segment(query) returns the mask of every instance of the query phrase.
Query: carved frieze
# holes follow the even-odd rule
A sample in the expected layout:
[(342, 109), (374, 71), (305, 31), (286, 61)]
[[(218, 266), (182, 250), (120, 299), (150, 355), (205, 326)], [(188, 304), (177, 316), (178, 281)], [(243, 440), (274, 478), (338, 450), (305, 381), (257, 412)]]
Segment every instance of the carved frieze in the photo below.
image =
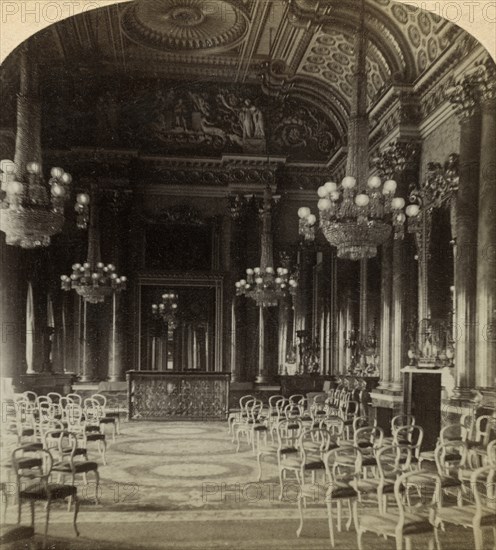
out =
[(44, 142), (51, 148), (81, 147), (132, 149), (155, 155), (183, 155), (210, 156), (241, 153), (254, 155), (281, 154), (306, 161), (328, 159), (339, 140), (335, 124), (327, 112), (298, 98), (285, 99), (268, 97), (255, 85), (221, 85), (217, 83), (198, 84), (120, 78), (116, 81), (103, 81), (98, 84), (86, 83), (83, 91), (75, 87), (75, 97), (56, 98), (47, 92), (47, 100), (44, 104), (45, 118), (51, 122), (44, 135)]

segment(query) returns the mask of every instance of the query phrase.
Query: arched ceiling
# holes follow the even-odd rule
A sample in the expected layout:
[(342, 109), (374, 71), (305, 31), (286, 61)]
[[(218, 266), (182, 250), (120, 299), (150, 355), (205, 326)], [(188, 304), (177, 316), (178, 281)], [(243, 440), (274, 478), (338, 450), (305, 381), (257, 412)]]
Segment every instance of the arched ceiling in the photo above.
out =
[[(90, 11), (61, 21), (43, 30), (31, 39), (46, 82), (58, 80), (61, 69), (73, 73), (79, 81), (103, 74), (161, 78), (168, 81), (195, 82), (214, 82), (232, 85), (262, 85), (264, 90), (272, 95), (297, 98), (326, 111), (337, 134), (336, 144), (346, 132), (353, 83), (354, 38), (358, 25), (358, 0), (134, 0)], [(368, 96), (370, 105), (392, 83), (413, 84), (464, 31), (431, 13), (390, 0), (366, 0), (366, 26), (369, 37), (367, 61), (368, 73)]]

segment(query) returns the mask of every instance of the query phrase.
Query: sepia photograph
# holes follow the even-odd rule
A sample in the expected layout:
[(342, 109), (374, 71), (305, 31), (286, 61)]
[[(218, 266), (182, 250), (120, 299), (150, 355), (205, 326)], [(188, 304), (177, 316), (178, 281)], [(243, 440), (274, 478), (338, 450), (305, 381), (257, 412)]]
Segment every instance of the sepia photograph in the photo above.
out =
[(487, 550), (496, 549), (496, 0), (0, 0), (0, 548), (15, 550)]

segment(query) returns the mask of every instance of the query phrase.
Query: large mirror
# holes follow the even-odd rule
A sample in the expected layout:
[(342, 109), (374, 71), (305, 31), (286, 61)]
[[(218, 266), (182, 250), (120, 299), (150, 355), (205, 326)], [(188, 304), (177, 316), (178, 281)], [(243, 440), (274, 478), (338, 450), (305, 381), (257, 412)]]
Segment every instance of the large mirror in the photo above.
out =
[(182, 283), (177, 280), (164, 279), (139, 282), (139, 328), (140, 334), (139, 369), (157, 371), (190, 371), (209, 372), (221, 370), (221, 326), (222, 304), (221, 280), (215, 281), (186, 281)]

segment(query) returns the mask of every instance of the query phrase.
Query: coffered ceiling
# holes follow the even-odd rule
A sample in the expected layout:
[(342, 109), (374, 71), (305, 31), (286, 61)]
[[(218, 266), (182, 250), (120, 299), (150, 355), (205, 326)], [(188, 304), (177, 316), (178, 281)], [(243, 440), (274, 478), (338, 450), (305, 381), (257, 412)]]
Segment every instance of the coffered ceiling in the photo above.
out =
[[(333, 104), (336, 100), (341, 110), (348, 108), (351, 93), (353, 58), (353, 39), (358, 23), (358, 0), (135, 0), (87, 12), (55, 24), (36, 36), (40, 61), (45, 64), (69, 63), (73, 66), (105, 65), (111, 70), (122, 70), (165, 75), (169, 77), (232, 82), (260, 81), (261, 76), (273, 73), (281, 89), (311, 90)], [(392, 81), (412, 82), (440, 57), (462, 30), (431, 13), (389, 0), (367, 0), (366, 23), (370, 38), (368, 57), (369, 78), (368, 95), (371, 100)]]
[[(210, 98), (205, 97), (208, 90), (222, 89), (222, 86), (238, 86), (238, 105), (245, 101), (246, 93), (243, 92), (256, 86), (264, 95), (286, 100), (302, 101), (305, 106), (298, 116), (302, 118), (306, 108), (325, 111), (326, 128), (318, 127), (319, 112), (313, 111), (315, 129), (312, 135), (318, 141), (324, 130), (337, 148), (346, 134), (353, 85), (354, 37), (358, 28), (359, 0), (133, 0), (94, 10), (64, 20), (40, 32), (31, 39), (47, 87), (70, 74), (75, 89), (105, 76), (114, 80), (116, 88), (124, 85), (122, 78), (175, 82), (183, 91), (170, 100), (177, 103), (192, 83), (199, 94), (205, 83), (205, 94), (202, 99), (209, 99), (211, 105), (219, 102), (215, 96)], [(367, 55), (369, 104), (374, 104), (392, 84), (411, 86), (466, 32), (434, 14), (390, 0), (366, 0), (366, 28), (370, 37)], [(3, 68), (3, 97), (16, 95), (12, 91), (16, 88), (14, 53)], [(122, 103), (126, 94), (120, 89), (118, 99)], [(287, 107), (284, 122), (291, 118)], [(256, 93), (247, 94), (257, 103)]]

